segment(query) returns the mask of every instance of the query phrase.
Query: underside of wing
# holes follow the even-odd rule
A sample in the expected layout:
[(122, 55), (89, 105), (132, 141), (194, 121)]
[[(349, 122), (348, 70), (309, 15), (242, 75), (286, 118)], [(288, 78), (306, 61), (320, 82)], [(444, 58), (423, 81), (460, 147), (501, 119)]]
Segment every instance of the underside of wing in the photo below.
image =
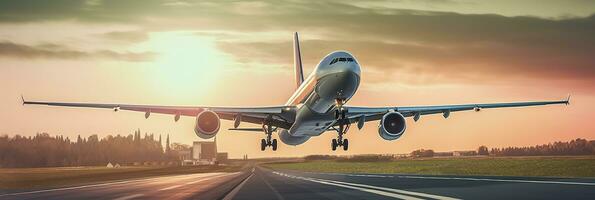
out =
[(357, 107), (345, 106), (348, 111), (348, 119), (341, 123), (353, 123), (380, 120), (382, 116), (389, 112), (397, 112), (401, 114), (405, 117), (413, 117), (417, 121), (421, 115), (438, 114), (442, 114), (445, 118), (449, 116), (451, 112), (471, 110), (479, 111), (483, 109), (495, 108), (518, 107), (537, 106), (555, 104), (569, 104), (570, 96), (564, 100), (554, 101), (538, 101), (524, 102), (502, 103), (476, 104), (445, 105), (427, 106), (392, 107)]
[(238, 120), (249, 123), (260, 124), (267, 120), (276, 125), (283, 128), (289, 128), (294, 119), (290, 113), (295, 111), (295, 107), (291, 106), (250, 107), (219, 107), (197, 106), (171, 106), (149, 105), (115, 104), (87, 103), (46, 102), (42, 101), (27, 101), (23, 99), (23, 105), (41, 105), (67, 107), (99, 108), (106, 109), (111, 109), (115, 111), (124, 110), (141, 112), (145, 112), (145, 117), (148, 118), (153, 113), (174, 115), (176, 121), (182, 116), (190, 116), (195, 117), (200, 113), (207, 110), (217, 113), (221, 119), (230, 120)]

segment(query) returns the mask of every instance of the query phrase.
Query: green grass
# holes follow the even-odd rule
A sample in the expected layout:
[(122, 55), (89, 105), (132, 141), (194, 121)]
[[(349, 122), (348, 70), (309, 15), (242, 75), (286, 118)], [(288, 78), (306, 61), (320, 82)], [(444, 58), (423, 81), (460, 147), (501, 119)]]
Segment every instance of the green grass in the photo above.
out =
[(551, 177), (595, 177), (595, 156), (583, 156), (581, 157), (485, 157), (463, 158), (442, 158), (420, 159), (406, 159), (384, 162), (351, 162), (341, 161), (339, 162), (332, 160), (289, 163), (267, 164), (266, 166), (274, 169), (284, 169), (317, 172), (356, 173), (395, 173), (412, 174), (435, 175), (480, 175), (503, 176), (528, 176)]
[(67, 186), (101, 182), (127, 179), (140, 178), (165, 175), (173, 175), (212, 172), (221, 172), (238, 171), (242, 166), (192, 166), (160, 167), (153, 166), (147, 167), (125, 167), (117, 168), (95, 167), (68, 167), (46, 168), (0, 168), (0, 189), (20, 189), (43, 188)]

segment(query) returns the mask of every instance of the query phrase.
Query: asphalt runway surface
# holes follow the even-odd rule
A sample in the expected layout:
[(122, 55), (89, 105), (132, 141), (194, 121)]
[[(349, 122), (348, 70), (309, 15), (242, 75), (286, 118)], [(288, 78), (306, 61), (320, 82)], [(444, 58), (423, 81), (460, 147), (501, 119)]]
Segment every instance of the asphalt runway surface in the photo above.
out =
[(132, 199), (253, 199), (261, 200), (270, 199), (288, 200), (293, 199), (445, 199), (595, 199), (595, 179), (538, 178), (520, 177), (454, 176), (434, 176), (391, 174), (359, 174), (315, 173), (291, 171), (276, 171), (259, 167), (253, 167), (241, 172), (231, 173), (213, 173), (167, 176), (153, 178), (129, 180), (71, 187), (0, 194), (0, 199), (115, 199), (119, 200)]

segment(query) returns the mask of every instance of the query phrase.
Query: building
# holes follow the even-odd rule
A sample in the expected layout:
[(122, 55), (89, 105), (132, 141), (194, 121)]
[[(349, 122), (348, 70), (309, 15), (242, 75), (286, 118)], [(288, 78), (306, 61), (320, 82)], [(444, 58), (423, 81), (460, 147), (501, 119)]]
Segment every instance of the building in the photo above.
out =
[(192, 154), (191, 150), (179, 150), (177, 151), (179, 159), (180, 160), (191, 160), (192, 158)]
[(196, 141), (194, 142), (193, 143), (192, 153), (192, 157), (194, 160), (205, 161), (215, 161), (217, 158), (217, 150), (216, 143), (214, 140), (213, 142), (209, 141)]
[(222, 153), (217, 153), (217, 156), (216, 161), (219, 163), (227, 163), (228, 159), (228, 153), (226, 152), (220, 152)]

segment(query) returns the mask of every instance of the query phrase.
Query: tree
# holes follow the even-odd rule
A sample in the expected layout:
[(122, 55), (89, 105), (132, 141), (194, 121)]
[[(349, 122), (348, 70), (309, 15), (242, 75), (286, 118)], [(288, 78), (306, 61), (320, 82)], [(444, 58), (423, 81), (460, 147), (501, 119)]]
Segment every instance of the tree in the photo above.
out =
[(167, 134), (166, 143), (166, 151), (165, 149), (166, 153), (170, 151), (170, 145), (169, 134)]
[(480, 155), (489, 155), (489, 151), (487, 147), (482, 145), (482, 146), (479, 147), (477, 151), (477, 154)]
[(123, 164), (129, 164), (134, 162), (161, 161), (165, 159), (177, 159), (177, 157), (166, 156), (160, 143), (151, 136), (140, 138), (140, 129), (132, 134), (125, 136), (118, 135), (114, 136), (110, 135), (100, 138), (96, 135), (92, 135), (87, 138), (78, 136), (76, 141), (72, 141), (68, 138), (61, 136), (51, 136), (46, 133), (39, 133), (32, 137), (23, 137), (19, 135), (15, 135), (14, 137), (0, 136), (0, 167), (46, 167), (69, 166), (91, 166), (104, 165), (109, 162)]
[(411, 156), (414, 157), (432, 157), (434, 156), (434, 152), (433, 150), (429, 150), (419, 149), (420, 150), (416, 150), (412, 152), (411, 151)]

